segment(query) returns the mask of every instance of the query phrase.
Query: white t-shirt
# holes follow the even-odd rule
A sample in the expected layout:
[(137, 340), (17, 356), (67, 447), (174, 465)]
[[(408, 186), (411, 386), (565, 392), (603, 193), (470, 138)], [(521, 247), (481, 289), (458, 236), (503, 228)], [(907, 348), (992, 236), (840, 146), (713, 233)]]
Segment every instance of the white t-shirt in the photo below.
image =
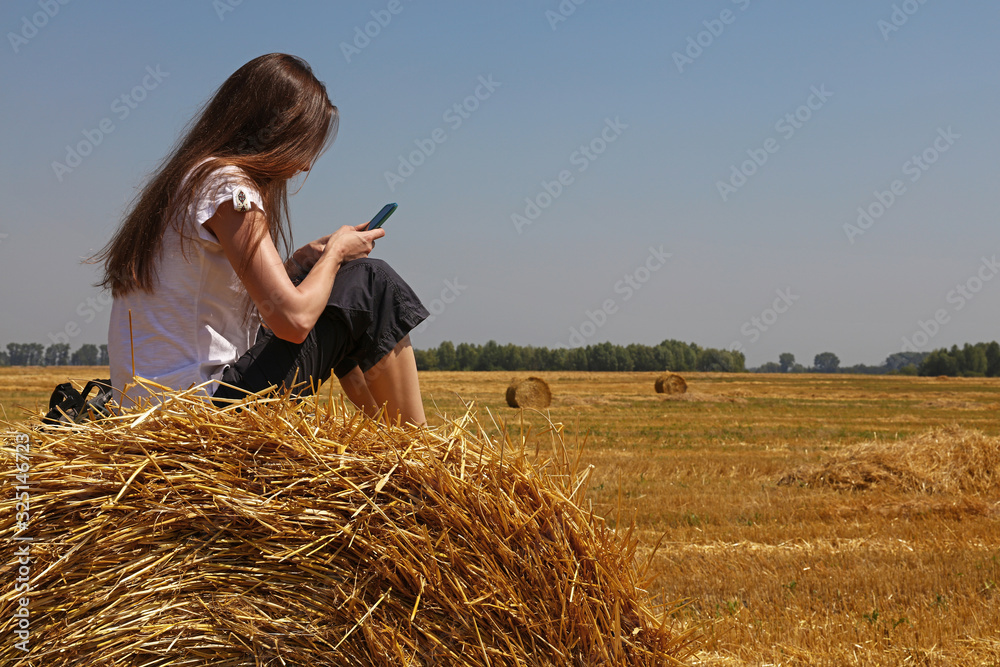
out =
[[(116, 398), (122, 407), (132, 407), (133, 400), (149, 394), (144, 390), (132, 387), (123, 398), (120, 393), (132, 379), (132, 355), (134, 350), (135, 374), (174, 389), (182, 389), (210, 380), (217, 380), (253, 343), (259, 321), (254, 317), (248, 321), (244, 314), (245, 290), (215, 236), (204, 224), (222, 204), (233, 206), (234, 193), (240, 188), (259, 209), (264, 208), (260, 194), (240, 178), (241, 170), (230, 166), (212, 171), (180, 222), (185, 236), (182, 254), (180, 234), (169, 224), (163, 238), (162, 251), (155, 268), (157, 281), (152, 293), (137, 289), (114, 299), (111, 311), (108, 342), (111, 376)], [(218, 385), (213, 383), (206, 386), (207, 395), (213, 393)], [(129, 309), (131, 313), (131, 345), (130, 340)]]

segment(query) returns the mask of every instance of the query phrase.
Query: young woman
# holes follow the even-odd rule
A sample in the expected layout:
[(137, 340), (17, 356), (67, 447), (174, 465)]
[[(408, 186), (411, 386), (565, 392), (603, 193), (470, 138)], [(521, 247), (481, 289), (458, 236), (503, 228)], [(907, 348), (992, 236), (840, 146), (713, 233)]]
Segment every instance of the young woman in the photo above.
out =
[(352, 403), (372, 415), (384, 404), (388, 415), (416, 424), (425, 423), (414, 356), (407, 333), (429, 315), (408, 285), (385, 262), (367, 258), (382, 231), (346, 226), (297, 250), (284, 263), (276, 245), (289, 249), (287, 180), (309, 169), (337, 133), (338, 111), (305, 61), (287, 54), (269, 54), (250, 61), (230, 76), (201, 111), (179, 143), (136, 198), (116, 234), (96, 259), (105, 263), (102, 284), (114, 296), (109, 332), (110, 378), (120, 405), (127, 408), (148, 395), (141, 387), (127, 387), (134, 374), (178, 390), (211, 380), (209, 391), (218, 405), (273, 385), (306, 395), (334, 372)]

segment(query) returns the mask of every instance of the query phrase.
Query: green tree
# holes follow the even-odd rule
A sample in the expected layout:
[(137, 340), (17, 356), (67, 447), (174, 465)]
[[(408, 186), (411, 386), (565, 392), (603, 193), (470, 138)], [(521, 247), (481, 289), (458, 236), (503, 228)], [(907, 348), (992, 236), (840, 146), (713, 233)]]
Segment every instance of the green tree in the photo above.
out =
[(665, 370), (674, 371), (679, 370), (677, 361), (674, 357), (672, 350), (662, 345), (655, 347), (655, 355), (657, 359), (657, 368), (653, 370)]
[(501, 347), (499, 353), (499, 365), (504, 370), (519, 370), (524, 368), (524, 361), (521, 347), (510, 343)]
[(460, 343), (456, 349), (456, 362), (459, 370), (467, 371), (472, 370), (477, 366), (478, 362), (479, 352), (477, 346), (467, 343)]
[(7, 348), (8, 361), (9, 365), (14, 366), (26, 365), (25, 360), (26, 356), (21, 343), (7, 343), (6, 349)]
[(596, 345), (588, 346), (587, 351), (588, 369), (595, 372), (616, 371), (617, 367), (614, 351), (610, 343), (606, 342)]
[(836, 354), (830, 352), (825, 352), (816, 355), (814, 359), (814, 367), (817, 372), (826, 373), (836, 373), (839, 367), (840, 361)]
[(444, 341), (438, 345), (436, 352), (438, 369), (447, 371), (456, 370), (457, 362), (456, 348), (451, 341)]
[(641, 372), (654, 371), (661, 370), (656, 358), (653, 348), (645, 345), (631, 344), (626, 349), (633, 362), (633, 370)]
[(28, 353), (28, 365), (37, 366), (44, 365), (44, 346), (38, 343), (31, 343), (27, 345)]
[(919, 375), (924, 376), (957, 376), (959, 372), (957, 360), (951, 356), (947, 350), (943, 349), (939, 349), (930, 353), (919, 366), (918, 371)]
[(795, 359), (794, 354), (788, 352), (779, 354), (779, 360), (780, 372), (788, 372), (795, 366)]
[(44, 349), (42, 345), (37, 343), (8, 343), (7, 346), (9, 365), (14, 366), (39, 366), (44, 364)]
[(57, 343), (51, 345), (45, 350), (44, 359), (46, 366), (59, 366), (68, 365), (70, 357), (70, 346), (66, 343)]
[(629, 350), (623, 346), (617, 345), (615, 347), (616, 363), (619, 372), (630, 372), (634, 370), (634, 361)]
[(884, 366), (888, 371), (899, 370), (910, 365), (915, 368), (923, 361), (927, 354), (922, 352), (899, 352), (888, 356), (885, 361)]
[(566, 361), (566, 370), (589, 371), (588, 357), (586, 349), (581, 347), (568, 350)]
[(986, 375), (989, 377), (996, 377), (1000, 376), (1000, 343), (993, 341), (986, 345), (985, 352), (987, 360), (987, 366)]
[(528, 370), (546, 370), (545, 365), (545, 360), (543, 354), (546, 351), (545, 348), (541, 348), (530, 346), (523, 351), (523, 362)]
[(418, 371), (428, 371), (437, 370), (437, 360), (435, 350), (431, 349), (429, 350), (415, 350), (414, 352), (415, 360)]
[(97, 365), (99, 354), (98, 348), (92, 344), (83, 344), (80, 348), (73, 353), (71, 359), (71, 365), (91, 366)]
[(568, 358), (569, 350), (564, 348), (560, 348), (551, 351), (546, 354), (547, 360), (546, 370), (568, 370)]
[(502, 365), (502, 354), (501, 349), (495, 340), (489, 340), (480, 350), (478, 360), (474, 370), (483, 371), (488, 371), (503, 370)]
[(980, 343), (975, 345), (965, 344), (963, 348), (962, 353), (965, 361), (963, 374), (969, 376), (974, 376), (981, 377), (986, 375), (988, 363), (984, 344)]
[(696, 370), (704, 372), (740, 372), (744, 370), (744, 358), (742, 353), (716, 349), (712, 348), (707, 348), (699, 352), (696, 364)]
[(965, 357), (961, 349), (959, 349), (957, 345), (953, 345), (947, 352), (947, 355), (954, 361), (957, 375), (962, 375), (966, 368)]

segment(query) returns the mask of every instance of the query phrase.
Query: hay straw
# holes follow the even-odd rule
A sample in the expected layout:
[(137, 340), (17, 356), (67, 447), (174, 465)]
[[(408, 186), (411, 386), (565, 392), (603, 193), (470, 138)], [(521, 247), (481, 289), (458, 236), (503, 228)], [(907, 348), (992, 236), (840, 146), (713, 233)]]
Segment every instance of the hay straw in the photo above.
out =
[(686, 381), (682, 376), (669, 372), (658, 377), (655, 382), (654, 386), (656, 393), (675, 394), (684, 394), (687, 390), (687, 385)]
[[(0, 665), (387, 665), (434, 666), (672, 665), (691, 651), (692, 635), (671, 632), (666, 614), (656, 615), (634, 562), (637, 541), (633, 532), (618, 533), (579, 506), (589, 470), (579, 474), (564, 445), (554, 460), (531, 463), (525, 442), (491, 441), (472, 412), (433, 429), (386, 427), (331, 400), (313, 397), (300, 403), (262, 397), (218, 410), (189, 393), (162, 395), (163, 404), (98, 422), (31, 432), (31, 535), (30, 654), (17, 650), (11, 634), (0, 646)], [(15, 495), (8, 488), (0, 501), (0, 537), (3, 547), (0, 617), (10, 619), (22, 594), (15, 591)], [(3, 450), (2, 466), (13, 467), (13, 451)]]
[(874, 440), (851, 447), (835, 455), (828, 462), (803, 466), (783, 476), (778, 484), (799, 484), (807, 486), (825, 486), (848, 490), (864, 490), (880, 488), (911, 492), (965, 494), (997, 496), (997, 483), (1000, 478), (1000, 436), (987, 436), (977, 430), (951, 426), (931, 430), (911, 438), (895, 441)]
[(505, 396), (508, 406), (514, 408), (548, 408), (551, 403), (551, 391), (546, 381), (537, 377), (529, 377), (523, 380), (513, 379), (507, 389)]

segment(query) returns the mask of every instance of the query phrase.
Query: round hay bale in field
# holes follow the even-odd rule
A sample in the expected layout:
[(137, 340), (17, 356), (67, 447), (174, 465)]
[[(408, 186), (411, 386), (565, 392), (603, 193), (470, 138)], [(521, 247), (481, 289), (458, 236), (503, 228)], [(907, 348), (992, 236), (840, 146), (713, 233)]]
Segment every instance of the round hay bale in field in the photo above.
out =
[(666, 373), (657, 378), (654, 385), (656, 393), (675, 394), (681, 394), (687, 392), (687, 384), (685, 380), (682, 376), (672, 373)]
[[(638, 539), (632, 529), (613, 530), (600, 518), (581, 508), (589, 469), (578, 470), (565, 450), (542, 462), (489, 437), (472, 412), (434, 428), (386, 426), (320, 397), (299, 401), (259, 397), (220, 411), (189, 392), (163, 394), (161, 406), (81, 425), (38, 428), (4, 423), (27, 436), (31, 505), (26, 528), (14, 521), (20, 496), (7, 492), (0, 497), (0, 541), (9, 545), (10, 565), (15, 547), (30, 555), (30, 591), (18, 591), (11, 568), (0, 587), (0, 618), (12, 618), (26, 596), (32, 613), (28, 654), (13, 640), (0, 642), (0, 664), (131, 665), (136, 656), (154, 656), (172, 664), (454, 667), (525, 665), (659, 666), (693, 653), (693, 638), (672, 625), (669, 602), (657, 614), (635, 559)], [(0, 448), (0, 466), (14, 468), (14, 446)]]
[(548, 408), (551, 404), (551, 391), (546, 381), (537, 377), (529, 377), (523, 380), (513, 379), (506, 391), (506, 401), (509, 407), (516, 408)]

